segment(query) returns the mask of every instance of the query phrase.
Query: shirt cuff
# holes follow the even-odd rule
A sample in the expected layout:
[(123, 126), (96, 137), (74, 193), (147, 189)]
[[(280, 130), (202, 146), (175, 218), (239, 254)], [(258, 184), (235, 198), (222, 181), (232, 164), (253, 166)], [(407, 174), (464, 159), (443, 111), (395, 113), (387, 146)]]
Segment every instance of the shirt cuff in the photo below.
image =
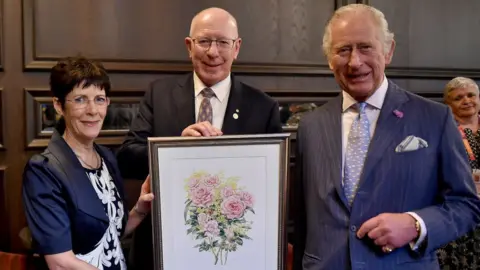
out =
[(427, 231), (426, 226), (423, 220), (420, 216), (413, 212), (407, 212), (407, 214), (411, 215), (413, 218), (419, 222), (421, 228), (420, 232), (420, 236), (418, 238), (416, 242), (410, 242), (410, 248), (414, 251), (416, 251), (420, 246), (423, 242), (427, 234)]

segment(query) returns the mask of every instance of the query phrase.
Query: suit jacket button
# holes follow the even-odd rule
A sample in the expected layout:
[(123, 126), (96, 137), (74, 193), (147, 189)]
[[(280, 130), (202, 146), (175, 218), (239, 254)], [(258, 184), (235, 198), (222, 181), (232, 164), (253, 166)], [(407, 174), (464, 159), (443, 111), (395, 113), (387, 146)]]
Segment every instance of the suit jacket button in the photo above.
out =
[(356, 232), (357, 231), (357, 227), (354, 225), (353, 224), (350, 228), (352, 232)]

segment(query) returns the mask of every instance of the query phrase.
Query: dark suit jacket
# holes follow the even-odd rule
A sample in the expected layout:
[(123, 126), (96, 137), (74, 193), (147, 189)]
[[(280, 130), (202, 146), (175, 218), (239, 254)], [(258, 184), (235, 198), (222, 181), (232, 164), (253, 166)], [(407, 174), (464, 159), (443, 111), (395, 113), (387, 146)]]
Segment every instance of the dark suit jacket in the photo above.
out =
[[(147, 137), (180, 136), (183, 130), (188, 126), (195, 123), (195, 103), (193, 73), (189, 74), (181, 78), (170, 78), (158, 80), (152, 83), (140, 105), (139, 112), (133, 123), (125, 141), (116, 154), (124, 178), (145, 179), (149, 171)], [(239, 81), (232, 75), (232, 85), (223, 124), (222, 130), (225, 135), (278, 133), (282, 132), (278, 103), (261, 91)], [(151, 219), (149, 215), (136, 230), (134, 234), (131, 258), (134, 264), (135, 269), (152, 269), (153, 262), (152, 255), (152, 236)], [(238, 119), (234, 119), (233, 114), (238, 110)]]
[[(333, 269), (337, 270), (358, 269), (419, 269), (439, 269), (434, 250), (473, 229), (480, 220), (480, 204), (475, 189), (465, 150), (451, 113), (447, 106), (425, 99), (401, 89), (389, 80), (389, 86), (369, 148), (358, 190), (353, 203), (350, 208), (343, 192), (341, 175), (342, 165), (342, 95), (302, 118), (298, 130), (297, 139), (298, 147), (296, 156), (298, 175), (294, 182), (296, 211), (295, 218), (294, 269), (314, 270)], [(382, 213), (401, 213), (415, 211), (426, 223), (427, 236), (421, 248), (414, 253), (408, 244), (385, 255), (366, 237), (361, 240), (356, 237), (357, 230), (365, 221)], [(395, 148), (410, 134), (426, 140), (429, 147), (410, 152), (396, 153)], [(403, 111), (403, 117), (396, 116), (394, 110)]]
[[(84, 169), (71, 149), (55, 130), (47, 148), (42, 154), (34, 155), (28, 162), (24, 170), (22, 191), (25, 211), (29, 229), (31, 230), (35, 251), (42, 255), (54, 254), (72, 250), (75, 254), (89, 252), (103, 236), (109, 225), (109, 220), (102, 203), (98, 197)], [(124, 193), (122, 180), (115, 157), (110, 150), (95, 144), (96, 149), (105, 162), (121, 197), (124, 198)], [(127, 209), (124, 209), (123, 230), (127, 221), (128, 213)]]

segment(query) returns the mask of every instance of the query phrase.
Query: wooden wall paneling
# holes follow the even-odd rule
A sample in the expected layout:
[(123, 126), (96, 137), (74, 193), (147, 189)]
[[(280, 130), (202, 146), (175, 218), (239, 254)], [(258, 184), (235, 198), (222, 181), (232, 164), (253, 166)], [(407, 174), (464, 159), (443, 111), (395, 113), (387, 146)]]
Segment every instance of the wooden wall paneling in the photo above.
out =
[[(52, 129), (55, 125), (58, 117), (53, 107), (50, 91), (45, 88), (25, 88), (26, 128), (26, 144), (28, 149), (43, 148), (47, 146), (52, 134)], [(111, 102), (107, 110), (107, 115), (104, 120), (103, 128), (96, 142), (99, 144), (115, 147), (121, 144), (138, 109), (138, 105), (144, 94), (144, 90), (134, 89), (130, 90), (111, 90), (110, 97)]]
[(4, 1), (2, 0), (0, 0), (0, 41), (0, 71), (3, 71), (4, 69), (4, 44), (3, 40), (4, 40), (3, 36), (4, 20)]
[[(8, 222), (10, 241), (9, 248), (19, 252), (21, 244), (17, 236), (24, 223), (20, 192), (22, 170), (25, 162), (32, 154), (42, 151), (48, 142), (51, 132), (42, 129), (42, 124), (51, 125), (42, 120), (42, 107), (47, 108), (51, 101), (48, 89), (31, 87), (43, 86), (47, 80), (47, 72), (60, 57), (81, 54), (104, 62), (114, 82), (121, 87), (142, 89), (157, 75), (145, 73), (161, 73), (158, 77), (190, 71), (191, 67), (184, 44), (192, 18), (195, 13), (208, 6), (217, 6), (227, 9), (237, 18), (243, 42), (238, 61), (233, 70), (243, 79), (263, 89), (275, 89), (266, 91), (280, 102), (285, 132), (292, 132), (291, 174), (290, 179), (294, 178), (295, 160), (296, 126), (289, 120), (294, 120), (298, 109), (303, 110), (311, 103), (320, 105), (338, 94), (337, 87), (322, 51), (323, 27), (334, 9), (347, 4), (364, 2), (382, 10), (396, 35), (397, 45), (392, 64), (386, 71), (387, 75), (406, 89), (440, 102), (444, 83), (455, 76), (465, 76), (480, 79), (479, 56), (476, 52), (480, 38), (476, 33), (479, 23), (480, 2), (473, 0), (458, 2), (447, 0), (398, 1), (388, 0), (251, 0), (165, 1), (149, 0), (139, 1), (27, 0), (0, 0), (0, 16), (5, 24), (0, 27), (0, 66), (8, 71), (0, 75), (1, 84), (4, 88), (2, 110), (0, 144), (7, 144), (7, 151), (0, 151), (1, 167), (9, 160), (6, 182)], [(113, 146), (120, 144), (126, 131), (125, 121), (108, 118), (98, 142)], [(143, 97), (143, 91), (113, 91), (112, 104), (133, 104)], [(16, 140), (16, 136), (26, 136), (25, 140)], [(25, 108), (16, 105), (25, 101)], [(121, 111), (126, 108), (120, 106), (114, 107)]]
[(4, 89), (0, 88), (0, 150), (4, 150), (5, 149), (4, 142), (4, 130), (5, 132), (4, 123), (4, 113), (5, 109), (3, 96), (3, 90)]
[(417, 78), (427, 79), (452, 78), (458, 76), (463, 76), (480, 79), (480, 70), (479, 66), (480, 56), (477, 52), (480, 45), (480, 36), (476, 34), (480, 26), (480, 20), (477, 15), (480, 8), (480, 1), (474, 0), (465, 0), (461, 4), (448, 0), (425, 0), (421, 1), (413, 0), (398, 1), (394, 0), (364, 0), (360, 2), (374, 6), (384, 13), (390, 28), (395, 33), (396, 47), (391, 66), (387, 69), (387, 75), (396, 77)]
[(5, 222), (9, 220), (9, 218), (7, 215), (7, 210), (6, 212), (7, 207), (5, 183), (5, 169), (7, 169), (3, 166), (0, 166), (0, 221), (1, 219), (0, 226), (0, 251), (5, 251), (9, 250), (10, 237), (9, 222)]
[(332, 98), (338, 96), (340, 92), (339, 90), (325, 90), (321, 92), (304, 91), (300, 89), (298, 90), (266, 90), (265, 92), (279, 103), (281, 121), (285, 129), (286, 128), (295, 128), (300, 118), (304, 113), (312, 110), (322, 105)]
[(27, 148), (33, 149), (34, 148), (43, 148), (47, 146), (49, 138), (49, 136), (45, 134), (42, 134), (42, 128), (41, 126), (42, 120), (41, 104), (51, 103), (52, 99), (50, 95), (50, 91), (46, 89), (25, 89), (25, 115)]
[(444, 103), (443, 97), (443, 93), (439, 92), (423, 92), (421, 93), (416, 93), (419, 95), (423, 97), (440, 103)]
[(335, 0), (335, 10), (341, 7), (342, 6), (350, 4), (350, 1), (352, 0)]
[(3, 115), (3, 139), (2, 143), (7, 149), (0, 152), (0, 166), (8, 167), (4, 174), (3, 186), (5, 191), (1, 196), (0, 200), (4, 200), (6, 205), (6, 218), (0, 216), (0, 221), (4, 227), (8, 228), (8, 247), (7, 252), (23, 252), (23, 246), (18, 235), (20, 231), (25, 225), (25, 220), (22, 200), (21, 196), (22, 174), (27, 159), (32, 153), (24, 152), (24, 111), (23, 104), (24, 98), (22, 89), (33, 80), (27, 76), (24, 76), (22, 68), (22, 41), (21, 14), (21, 1), (17, 0), (3, 0), (0, 4), (2, 10), (0, 27), (2, 34), (2, 38), (0, 42), (3, 72), (0, 73), (0, 85), (3, 89), (2, 97), (3, 101), (1, 110)]
[[(60, 57), (79, 54), (102, 61), (108, 70), (123, 72), (184, 72), (192, 70), (184, 44), (184, 38), (188, 33), (191, 20), (195, 13), (210, 6), (207, 2), (186, 0), (170, 1), (144, 0), (141, 5), (130, 1), (104, 1), (92, 3), (81, 0), (23, 0), (24, 68), (28, 71), (50, 69)], [(321, 49), (322, 37), (321, 29), (337, 6), (343, 4), (345, 0), (331, 0), (327, 1), (307, 0), (302, 1), (280, 0), (261, 1), (249, 0), (240, 2), (231, 0), (215, 2), (216, 6), (230, 10), (237, 19), (243, 43), (239, 60), (234, 66), (234, 71), (238, 73), (287, 74), (309, 75), (316, 74), (331, 74)], [(62, 21), (79, 22), (83, 23), (57, 23)], [(162, 17), (158, 12), (163, 10)]]

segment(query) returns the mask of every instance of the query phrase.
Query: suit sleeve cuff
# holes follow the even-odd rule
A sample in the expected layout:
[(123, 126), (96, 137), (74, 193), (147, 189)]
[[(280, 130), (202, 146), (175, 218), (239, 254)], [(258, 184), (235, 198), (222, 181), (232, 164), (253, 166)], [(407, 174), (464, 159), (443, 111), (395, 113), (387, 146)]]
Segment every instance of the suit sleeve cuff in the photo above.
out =
[(413, 218), (419, 222), (421, 228), (420, 232), (420, 236), (418, 238), (416, 242), (410, 242), (410, 248), (414, 251), (418, 250), (418, 249), (421, 245), (425, 239), (427, 234), (427, 231), (425, 223), (421, 217), (417, 214), (413, 212), (407, 212), (407, 214), (411, 215)]

